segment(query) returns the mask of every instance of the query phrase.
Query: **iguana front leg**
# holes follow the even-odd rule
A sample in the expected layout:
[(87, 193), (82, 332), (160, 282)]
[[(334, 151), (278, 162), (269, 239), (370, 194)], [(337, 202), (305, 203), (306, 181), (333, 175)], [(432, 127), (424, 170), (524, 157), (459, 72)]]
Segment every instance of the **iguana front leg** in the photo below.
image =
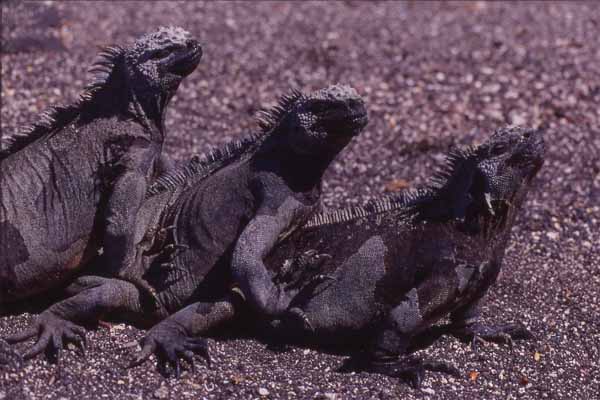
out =
[(288, 307), (291, 301), (291, 296), (282, 289), (274, 284), (263, 261), (272, 249), (281, 233), (290, 229), (297, 211), (304, 206), (292, 197), (289, 197), (276, 209), (268, 205), (261, 206), (255, 216), (248, 224), (238, 239), (232, 256), (232, 271), (235, 282), (239, 285), (248, 302), (253, 309), (262, 315), (275, 316), (282, 314)]
[(139, 210), (145, 197), (148, 181), (152, 173), (156, 150), (152, 144), (145, 146), (141, 145), (133, 148), (118, 161), (123, 171), (115, 180), (108, 202), (105, 217), (106, 227), (103, 245), (106, 257), (107, 267), (110, 273), (134, 284), (148, 293), (156, 301), (156, 292), (143, 278), (143, 264), (136, 261), (135, 237), (136, 223)]
[(435, 302), (442, 301), (435, 296), (435, 291), (429, 290), (434, 281), (426, 281), (417, 288), (414, 288), (406, 294), (405, 300), (391, 310), (383, 324), (369, 352), (350, 359), (344, 368), (362, 371), (380, 373), (385, 375), (402, 379), (409, 383), (415, 388), (419, 388), (427, 370), (449, 374), (459, 377), (460, 373), (457, 368), (444, 362), (429, 360), (422, 360), (409, 354), (411, 343), (414, 337), (422, 332), (432, 323), (425, 310), (435, 307)]
[(165, 375), (171, 375), (166, 366), (170, 366), (176, 377), (179, 378), (181, 371), (180, 359), (186, 360), (193, 370), (194, 366), (193, 355), (200, 354), (210, 366), (210, 359), (208, 343), (201, 335), (232, 319), (235, 315), (236, 307), (235, 303), (240, 301), (233, 292), (228, 298), (212, 303), (194, 303), (179, 311), (150, 329), (140, 342), (142, 350), (128, 366), (132, 367), (142, 364), (153, 354), (157, 355), (159, 370)]
[(479, 322), (479, 315), (480, 301), (476, 301), (452, 313), (450, 317), (451, 322), (447, 327), (448, 332), (462, 340), (470, 342), (473, 350), (477, 350), (478, 343), (484, 341), (489, 341), (508, 344), (512, 349), (512, 343), (513, 339), (520, 340), (528, 340), (534, 338), (533, 334), (527, 330), (523, 324), (519, 323), (513, 323), (494, 325), (484, 325)]
[(67, 292), (73, 296), (55, 304), (40, 314), (36, 319), (32, 326), (24, 331), (5, 338), (8, 343), (18, 343), (37, 336), (36, 342), (22, 357), (31, 358), (45, 351), (48, 354), (57, 358), (65, 342), (72, 342), (80, 347), (84, 351), (86, 330), (78, 323), (89, 323), (96, 322), (105, 314), (116, 312), (123, 314), (139, 314), (143, 312), (140, 291), (132, 284), (121, 280), (104, 278), (92, 276), (85, 276), (79, 278), (67, 288)]

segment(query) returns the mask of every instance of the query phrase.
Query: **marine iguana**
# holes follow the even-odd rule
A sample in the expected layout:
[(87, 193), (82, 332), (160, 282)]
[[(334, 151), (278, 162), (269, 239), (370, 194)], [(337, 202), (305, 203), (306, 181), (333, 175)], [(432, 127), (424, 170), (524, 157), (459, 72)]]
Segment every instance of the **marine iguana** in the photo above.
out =
[[(521, 128), (500, 129), (479, 147), (451, 152), (447, 163), (425, 188), (380, 199), (366, 205), (317, 215), (301, 228), (279, 242), (265, 260), (274, 280), (296, 296), (279, 326), (284, 338), (300, 337), (318, 342), (338, 342), (340, 337), (353, 338), (368, 346), (368, 351), (354, 355), (346, 365), (349, 369), (375, 372), (405, 379), (418, 387), (427, 369), (458, 375), (457, 369), (442, 362), (420, 360), (410, 355), (412, 343), (443, 317), (450, 315), (451, 323), (443, 328), (445, 332), (473, 340), (495, 340), (528, 339), (532, 336), (521, 323), (486, 326), (478, 322), (478, 310), (484, 295), (497, 278), (515, 218), (544, 159), (544, 143), (540, 132)], [(131, 364), (138, 365), (155, 352), (163, 369), (170, 364), (178, 376), (180, 372), (180, 358), (193, 363), (193, 351), (209, 359), (207, 342), (202, 338), (209, 330), (249, 312), (239, 295), (224, 292), (226, 284), (221, 283), (222, 296), (191, 304), (153, 327), (142, 340), (142, 351)]]
[(346, 86), (334, 85), (307, 95), (296, 91), (282, 98), (278, 106), (264, 114), (261, 124), (263, 133), (237, 143), (220, 152), (226, 157), (209, 156), (206, 163), (195, 161), (158, 179), (138, 216), (136, 271), (155, 289), (158, 307), (154, 309), (147, 305), (139, 288), (123, 280), (91, 276), (78, 277), (66, 290), (73, 296), (52, 306), (39, 315), (32, 328), (6, 339), (13, 343), (41, 334), (38, 341), (23, 357), (29, 358), (49, 348), (60, 351), (63, 340), (79, 341), (70, 331), (78, 322), (95, 321), (108, 312), (140, 323), (155, 322), (177, 311), (190, 302), (215, 298), (226, 282), (237, 282), (242, 288), (250, 305), (260, 314), (275, 315), (287, 310), (291, 296), (274, 286), (262, 260), (278, 239), (289, 234), (317, 211), (322, 175), (335, 156), (365, 127), (368, 118), (365, 104), (355, 90)]
[(164, 119), (167, 106), (183, 79), (195, 69), (202, 55), (200, 44), (181, 28), (169, 27), (142, 36), (129, 47), (114, 46), (105, 48), (91, 69), (94, 79), (85, 89), (77, 101), (71, 105), (52, 108), (34, 125), (8, 139), (0, 153), (0, 313), (3, 304), (16, 301), (60, 285), (84, 265), (102, 245), (107, 255), (107, 269), (135, 282), (138, 277), (127, 275), (127, 265), (133, 251), (133, 235), (137, 211), (143, 201), (148, 182), (158, 169), (165, 132)]

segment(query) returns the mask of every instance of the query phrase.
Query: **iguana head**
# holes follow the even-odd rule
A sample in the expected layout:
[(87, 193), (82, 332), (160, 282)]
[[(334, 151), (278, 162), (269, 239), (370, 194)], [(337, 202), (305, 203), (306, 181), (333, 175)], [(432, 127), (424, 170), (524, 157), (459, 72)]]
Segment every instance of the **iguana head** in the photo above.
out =
[(509, 127), (497, 131), (484, 143), (476, 149), (477, 159), (477, 164), (471, 188), (471, 195), (477, 207), (481, 208), (491, 216), (498, 216), (512, 208), (519, 208), (530, 185), (530, 182), (540, 169), (544, 160), (544, 142), (540, 131), (518, 127)]
[(445, 185), (440, 189), (443, 194), (439, 199), (444, 199), (453, 218), (466, 222), (465, 227), (474, 229), (482, 223), (487, 223), (494, 227), (502, 228), (513, 218), (523, 202), (531, 181), (540, 169), (544, 159), (544, 142), (540, 131), (518, 127), (508, 127), (496, 131), (487, 141), (472, 149), (458, 153), (451, 157), (451, 163), (454, 168), (448, 175)]
[(169, 97), (174, 94), (182, 80), (196, 68), (202, 55), (202, 51), (198, 42), (190, 37), (189, 33), (178, 27), (161, 27), (156, 31), (145, 35), (136, 40), (132, 46), (124, 49), (127, 76), (129, 85), (133, 91), (140, 94), (145, 93), (162, 94)]
[(262, 121), (263, 128), (272, 128), (286, 132), (286, 137), (292, 149), (297, 153), (305, 155), (329, 153), (330, 154), (337, 153), (343, 147), (366, 126), (368, 119), (365, 103), (355, 90), (349, 86), (333, 85), (307, 95), (296, 92), (289, 96), (284, 97), (276, 109), (274, 118), (272, 110), (266, 115), (267, 119)]
[(98, 58), (89, 70), (92, 74), (92, 79), (86, 86), (78, 101), (70, 105), (53, 107), (40, 117), (38, 121), (7, 140), (6, 149), (0, 149), (0, 159), (16, 152), (49, 132), (58, 130), (72, 122), (83, 112), (93, 114), (112, 112), (125, 108), (141, 119), (142, 123), (152, 120), (161, 125), (166, 107), (182, 80), (196, 68), (202, 55), (202, 51), (197, 41), (190, 38), (188, 33), (179, 27), (160, 28), (154, 32), (141, 37), (128, 47), (117, 46), (107, 46), (100, 53)]

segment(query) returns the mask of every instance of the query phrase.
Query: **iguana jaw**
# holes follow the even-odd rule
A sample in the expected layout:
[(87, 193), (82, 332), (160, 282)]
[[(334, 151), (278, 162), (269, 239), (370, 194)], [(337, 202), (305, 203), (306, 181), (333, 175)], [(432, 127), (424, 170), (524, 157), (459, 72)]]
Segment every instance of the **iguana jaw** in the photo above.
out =
[(368, 116), (366, 108), (363, 103), (358, 103), (352, 107), (355, 109), (348, 110), (336, 111), (320, 118), (318, 125), (335, 136), (353, 137), (359, 134), (368, 122)]
[(193, 72), (198, 65), (202, 56), (202, 50), (198, 43), (194, 40), (190, 40), (187, 46), (176, 52), (165, 61), (165, 70), (172, 74), (183, 78)]
[[(498, 154), (481, 151), (482, 161), (478, 165), (476, 175), (484, 184), (473, 185), (474, 191), (470, 194), (475, 200), (474, 209), (483, 212), (484, 219), (488, 219), (498, 226), (502, 226), (505, 219), (510, 218), (514, 210), (520, 208), (531, 181), (543, 165), (544, 155), (544, 142), (540, 132), (515, 128), (515, 132), (508, 130), (505, 136), (497, 135), (498, 141), (502, 143), (504, 147), (503, 152)], [(494, 149), (495, 143), (492, 137), (489, 148)]]

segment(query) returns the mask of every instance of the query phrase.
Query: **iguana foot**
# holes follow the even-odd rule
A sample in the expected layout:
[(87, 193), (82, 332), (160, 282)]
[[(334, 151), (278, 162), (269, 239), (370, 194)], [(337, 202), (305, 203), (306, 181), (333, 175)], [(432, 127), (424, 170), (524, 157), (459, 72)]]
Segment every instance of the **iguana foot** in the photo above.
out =
[(400, 379), (409, 384), (416, 389), (420, 388), (422, 382), (425, 376), (425, 371), (439, 372), (451, 375), (457, 378), (461, 376), (460, 371), (455, 367), (448, 363), (436, 361), (427, 361), (411, 356), (407, 356), (400, 358), (394, 358), (378, 360), (363, 356), (358, 356), (349, 359), (340, 369), (341, 372), (348, 372), (352, 371), (359, 372), (361, 371), (373, 373), (377, 373)]
[(524, 325), (520, 323), (515, 323), (492, 326), (488, 326), (477, 323), (460, 327), (450, 327), (451, 334), (462, 340), (470, 342), (473, 351), (477, 351), (479, 344), (486, 341), (508, 344), (512, 350), (513, 345), (513, 339), (518, 340), (529, 340), (534, 338), (534, 335), (526, 329)]
[[(204, 358), (210, 367), (211, 361), (209, 350), (208, 341), (200, 337), (196, 338), (190, 337), (180, 328), (173, 324), (162, 322), (150, 330), (148, 333), (140, 342), (142, 349), (131, 363), (126, 367), (129, 368), (140, 365), (149, 359), (152, 354), (156, 354), (158, 362), (158, 368), (162, 375), (167, 377), (174, 373), (176, 378), (179, 378), (181, 374), (181, 366), (180, 359), (184, 360), (190, 365), (190, 369), (195, 372), (194, 354), (197, 354)], [(167, 369), (170, 365), (171, 370)]]
[(86, 336), (86, 330), (82, 327), (59, 317), (49, 312), (44, 312), (37, 317), (33, 325), (24, 331), (5, 338), (7, 342), (12, 344), (22, 342), (37, 335), (38, 338), (35, 344), (22, 355), (23, 359), (29, 359), (34, 357), (45, 351), (48, 358), (52, 361), (58, 361), (61, 351), (66, 343), (72, 343), (80, 349), (81, 353), (85, 356)]

